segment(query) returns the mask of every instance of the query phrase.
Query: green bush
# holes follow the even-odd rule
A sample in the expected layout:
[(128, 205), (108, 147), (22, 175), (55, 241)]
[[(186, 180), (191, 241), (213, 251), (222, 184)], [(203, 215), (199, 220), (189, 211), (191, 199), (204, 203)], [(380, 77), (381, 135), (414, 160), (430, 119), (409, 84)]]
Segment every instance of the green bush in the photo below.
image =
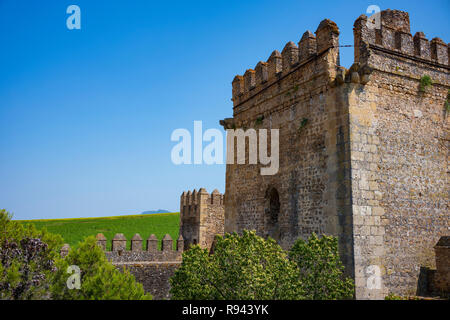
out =
[(11, 216), (6, 210), (2, 209), (0, 214), (0, 300), (7, 299), (19, 300), (24, 299), (49, 299), (50, 297), (48, 292), (53, 273), (56, 270), (54, 261), (59, 255), (59, 249), (62, 244), (62, 238), (58, 235), (49, 234), (45, 229), (40, 231), (31, 225), (25, 226), (15, 221), (11, 221)]
[(433, 83), (431, 77), (429, 75), (425, 75), (421, 77), (420, 82), (420, 92), (425, 92), (427, 88), (432, 86)]
[(314, 232), (307, 241), (300, 239), (296, 241), (290, 252), (290, 259), (296, 262), (299, 269), (302, 289), (307, 299), (319, 300), (326, 299), (349, 299), (353, 298), (354, 288), (353, 280), (344, 276), (344, 267), (340, 259), (338, 251), (338, 238), (330, 236), (322, 236), (320, 239)]
[(300, 299), (304, 297), (300, 285), (296, 263), (287, 259), (287, 253), (272, 239), (266, 240), (256, 235), (255, 231), (244, 231), (242, 237), (235, 233), (216, 238), (217, 242), (214, 248), (214, 253), (210, 255), (205, 249), (201, 249), (198, 245), (183, 253), (183, 258), (181, 266), (170, 280), (172, 298), (176, 299), (223, 300), (221, 299), (234, 300)]
[(397, 295), (393, 293), (389, 293), (389, 295), (385, 297), (385, 300), (408, 300), (408, 297), (404, 297)]
[[(87, 237), (76, 249), (72, 249), (65, 258), (58, 259), (57, 264), (57, 270), (51, 290), (52, 299), (89, 300), (111, 300), (115, 299), (128, 300), (147, 300), (152, 298), (151, 295), (145, 293), (141, 284), (136, 282), (134, 276), (126, 270), (120, 271), (108, 261), (102, 249), (97, 245), (95, 237)], [(68, 267), (73, 265), (77, 266), (80, 270), (80, 288), (69, 289), (67, 283), (69, 278), (72, 274), (67, 273)]]

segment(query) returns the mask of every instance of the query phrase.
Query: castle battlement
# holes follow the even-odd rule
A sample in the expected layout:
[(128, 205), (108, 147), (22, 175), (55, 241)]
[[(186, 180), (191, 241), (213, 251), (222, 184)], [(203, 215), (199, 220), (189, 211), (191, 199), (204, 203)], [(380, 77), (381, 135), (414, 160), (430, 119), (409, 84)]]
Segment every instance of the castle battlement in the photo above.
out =
[(204, 188), (200, 188), (198, 192), (194, 189), (193, 191), (183, 192), (180, 198), (180, 214), (184, 214), (188, 215), (197, 213), (193, 208), (188, 206), (195, 206), (201, 203), (209, 203), (213, 205), (223, 205), (223, 196), (216, 188), (210, 195)]
[(139, 234), (135, 234), (132, 238), (130, 244), (130, 249), (128, 249), (126, 237), (121, 233), (116, 234), (111, 241), (111, 251), (107, 250), (107, 238), (100, 232), (96, 237), (98, 245), (104, 250), (107, 257), (112, 263), (121, 262), (153, 262), (180, 261), (182, 253), (184, 249), (184, 238), (180, 235), (176, 242), (176, 249), (173, 249), (173, 241), (169, 234), (166, 234), (161, 241), (161, 249), (158, 248), (159, 241), (153, 233), (147, 238), (145, 248), (143, 248), (143, 239)]
[[(412, 36), (408, 13), (395, 10), (384, 10), (372, 19), (362, 15), (354, 22), (354, 64), (348, 69), (339, 64), (339, 29), (333, 21), (323, 19), (315, 33), (305, 32), (299, 43), (289, 42), (281, 52), (275, 50), (266, 62), (259, 62), (255, 68), (235, 77), (232, 84), (233, 116), (219, 122), (227, 129), (243, 128), (279, 129), (279, 169), (277, 175), (260, 176), (261, 165), (228, 164), (226, 169), (225, 232), (240, 232), (245, 229), (255, 230), (259, 235), (272, 237), (286, 250), (300, 237), (306, 239), (311, 233), (336, 235), (339, 239), (340, 255), (347, 273), (355, 279), (355, 297), (369, 299), (382, 299), (390, 292), (401, 294), (417, 289), (421, 267), (434, 264), (434, 245), (441, 236), (448, 236), (448, 148), (450, 103), (449, 46), (435, 36), (429, 41), (421, 31)], [(367, 285), (376, 273), (379, 277), (379, 286), (371, 288)], [(439, 276), (437, 282), (443, 287), (447, 278)], [(371, 27), (372, 20), (381, 24)]]
[(216, 234), (223, 234), (224, 222), (224, 196), (216, 189), (210, 194), (204, 188), (200, 188), (198, 192), (194, 189), (193, 191), (183, 192), (180, 198), (180, 233), (185, 240), (184, 244), (186, 249), (191, 245), (199, 244), (205, 248), (211, 248), (214, 238)]
[[(423, 32), (418, 32), (413, 36), (410, 32), (410, 26), (409, 13), (400, 11), (388, 9), (380, 12), (381, 28), (369, 28), (371, 22), (365, 15), (361, 15), (354, 23), (355, 68), (359, 71), (360, 77), (366, 76), (362, 84), (366, 84), (370, 79), (369, 75), (373, 69), (399, 76), (409, 78), (416, 81), (425, 75), (431, 76), (434, 84), (449, 86), (449, 46), (436, 36), (430, 42)], [(343, 73), (347, 82), (359, 82), (352, 79), (352, 73), (342, 68), (338, 72), (337, 83), (342, 83)]]
[(380, 12), (381, 28), (369, 28), (370, 23), (366, 15), (361, 15), (355, 22), (354, 26), (355, 48), (355, 61), (359, 62), (362, 57), (364, 51), (367, 47), (382, 50), (386, 50), (396, 52), (413, 59), (423, 62), (430, 62), (434, 64), (445, 68), (449, 66), (449, 47), (440, 38), (436, 37), (429, 41), (423, 32), (417, 32), (413, 37), (410, 31), (410, 26), (409, 13), (390, 9)]
[[(248, 69), (243, 75), (236, 75), (232, 83), (232, 99), (235, 107), (239, 105), (282, 79), (292, 72), (307, 65), (312, 63), (333, 48), (334, 56), (338, 57), (339, 47), (339, 30), (337, 24), (327, 18), (320, 23), (314, 35), (311, 31), (306, 31), (301, 38), (297, 45), (291, 41), (287, 43), (281, 53), (275, 49), (265, 63), (260, 60), (254, 69)], [(326, 72), (328, 68), (315, 68), (315, 74), (309, 72), (304, 80), (310, 78), (317, 77), (317, 72)], [(320, 62), (326, 62), (326, 59)]]

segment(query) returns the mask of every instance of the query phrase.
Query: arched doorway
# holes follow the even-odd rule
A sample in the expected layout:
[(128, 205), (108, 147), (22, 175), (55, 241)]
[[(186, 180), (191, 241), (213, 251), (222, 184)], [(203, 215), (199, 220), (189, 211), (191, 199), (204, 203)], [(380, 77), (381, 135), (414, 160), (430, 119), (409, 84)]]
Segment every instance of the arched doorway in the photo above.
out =
[(274, 239), (278, 242), (280, 239), (279, 216), (280, 214), (280, 201), (279, 194), (276, 188), (272, 187), (267, 190), (266, 195), (265, 223), (266, 231), (266, 236), (269, 236)]

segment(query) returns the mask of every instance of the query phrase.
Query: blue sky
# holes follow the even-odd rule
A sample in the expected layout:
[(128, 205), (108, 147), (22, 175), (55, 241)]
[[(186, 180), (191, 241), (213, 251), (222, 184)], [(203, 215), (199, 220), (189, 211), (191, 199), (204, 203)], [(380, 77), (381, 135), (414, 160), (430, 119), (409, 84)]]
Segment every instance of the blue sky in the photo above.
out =
[[(438, 36), (448, 43), (450, 1), (259, 1), (81, 1), (40, 1), (0, 0), (0, 138), (0, 207), (13, 213), (15, 219), (60, 218), (133, 214), (160, 208), (177, 211), (182, 190), (204, 187), (211, 192), (215, 187), (224, 193), (225, 165), (173, 165), (169, 153), (176, 143), (169, 140), (172, 130), (186, 128), (193, 132), (193, 120), (203, 120), (203, 128), (220, 128), (218, 120), (232, 116), (231, 82), (235, 74), (243, 74), (247, 68), (253, 68), (259, 60), (266, 60), (274, 49), (281, 50), (288, 41), (298, 42), (305, 30), (315, 31), (321, 20), (329, 18), (337, 23), (341, 31), (340, 44), (353, 44), (353, 21), (373, 3), (384, 9), (398, 9), (410, 12), (412, 33), (423, 30), (429, 39)], [(81, 30), (67, 30), (66, 25), (66, 7), (76, 3), (81, 9)], [(342, 48), (340, 63), (348, 68), (353, 62), (353, 48)]]

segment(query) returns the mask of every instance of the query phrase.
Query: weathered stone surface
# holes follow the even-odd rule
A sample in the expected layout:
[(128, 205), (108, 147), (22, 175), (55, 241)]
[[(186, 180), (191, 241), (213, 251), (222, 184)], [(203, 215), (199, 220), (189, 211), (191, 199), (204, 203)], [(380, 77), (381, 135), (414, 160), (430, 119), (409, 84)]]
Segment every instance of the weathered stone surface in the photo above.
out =
[(442, 293), (450, 293), (450, 236), (445, 236), (440, 238), (438, 242), (434, 248), (435, 249), (436, 265), (436, 270), (432, 290), (436, 291), (437, 294)]
[[(228, 164), (226, 172), (225, 213), (225, 233), (253, 228), (260, 235), (273, 237), (287, 250), (298, 237), (306, 238), (313, 232), (338, 236), (341, 254), (347, 273), (356, 280), (356, 298), (381, 299), (390, 292), (398, 294), (415, 294), (418, 284), (421, 267), (434, 267), (434, 245), (441, 236), (449, 235), (448, 151), (449, 119), (444, 107), (450, 85), (447, 44), (438, 38), (428, 41), (423, 33), (418, 33), (412, 38), (408, 13), (395, 10), (381, 11), (381, 28), (376, 30), (367, 26), (367, 17), (361, 16), (355, 23), (355, 62), (349, 71), (339, 65), (338, 28), (331, 20), (324, 20), (317, 29), (315, 39), (310, 32), (304, 34), (298, 48), (299, 64), (293, 65), (291, 55), (297, 48), (290, 42), (280, 55), (276, 50), (269, 60), (269, 69), (276, 64), (277, 72), (270, 72), (267, 80), (233, 98), (233, 122), (247, 128), (280, 129), (280, 168), (275, 176), (260, 176), (261, 165)], [(426, 74), (432, 78), (433, 84), (424, 94), (419, 91), (420, 78)], [(252, 124), (262, 116), (264, 120), (256, 127)], [(312, 43), (317, 47), (311, 51)]]
[[(172, 246), (172, 240), (168, 234), (163, 239), (161, 245), (161, 250), (158, 249), (158, 240), (153, 233), (147, 240), (147, 250), (142, 250), (142, 239), (140, 235), (136, 234), (131, 241), (131, 250), (127, 250), (126, 238), (121, 234), (117, 234), (112, 241), (112, 251), (105, 251), (106, 258), (120, 270), (127, 269), (133, 274), (138, 282), (142, 283), (145, 291), (151, 293), (154, 299), (166, 299), (170, 298), (169, 292), (170, 288), (169, 280), (181, 263), (183, 248), (178, 248), (175, 251)], [(117, 247), (114, 251), (114, 244), (117, 245), (117, 241), (122, 241), (120, 244), (120, 251)], [(106, 237), (98, 237), (96, 238), (106, 241)], [(183, 242), (180, 236), (177, 240)], [(140, 241), (140, 247), (137, 242)]]
[[(232, 83), (233, 117), (220, 122), (227, 129), (238, 128), (279, 129), (280, 164), (278, 173), (272, 176), (260, 176), (261, 164), (248, 165), (249, 155), (246, 151), (246, 164), (227, 164), (225, 196), (214, 190), (210, 195), (205, 189), (183, 192), (180, 199), (180, 236), (174, 251), (172, 238), (163, 239), (163, 250), (158, 250), (158, 241), (154, 235), (147, 238), (147, 250), (126, 250), (126, 238), (116, 234), (112, 249), (105, 254), (118, 268), (127, 267), (155, 298), (168, 298), (169, 278), (180, 264), (182, 251), (194, 243), (213, 251), (214, 235), (246, 229), (256, 230), (259, 235), (274, 237), (286, 250), (300, 237), (305, 239), (313, 233), (339, 236), (339, 250), (348, 275), (356, 281), (355, 296), (359, 299), (382, 299), (390, 292), (403, 295), (415, 294), (421, 281), (422, 268), (437, 268), (429, 284), (443, 292), (448, 291), (450, 262), (448, 241), (450, 230), (448, 179), (449, 118), (444, 108), (450, 87), (449, 70), (449, 47), (438, 38), (428, 41), (423, 33), (410, 34), (409, 14), (395, 10), (381, 11), (381, 29), (368, 28), (366, 15), (359, 17), (354, 24), (355, 62), (349, 71), (339, 65), (339, 28), (330, 20), (321, 21), (315, 35), (306, 31), (297, 47), (294, 43), (288, 43), (281, 54), (275, 50), (266, 62), (259, 62), (254, 70), (249, 68), (244, 76), (236, 76)], [(426, 74), (432, 78), (433, 85), (424, 92), (419, 91), (420, 78)], [(99, 235), (96, 241), (106, 249), (106, 239)], [(133, 238), (138, 249), (140, 239)]]
[(210, 250), (214, 240), (215, 235), (223, 235), (224, 231), (224, 196), (216, 189), (210, 194), (202, 187), (198, 192), (195, 190), (192, 192), (183, 192), (180, 199), (180, 234), (183, 238), (184, 248), (188, 249), (190, 245), (198, 244), (203, 248)]

